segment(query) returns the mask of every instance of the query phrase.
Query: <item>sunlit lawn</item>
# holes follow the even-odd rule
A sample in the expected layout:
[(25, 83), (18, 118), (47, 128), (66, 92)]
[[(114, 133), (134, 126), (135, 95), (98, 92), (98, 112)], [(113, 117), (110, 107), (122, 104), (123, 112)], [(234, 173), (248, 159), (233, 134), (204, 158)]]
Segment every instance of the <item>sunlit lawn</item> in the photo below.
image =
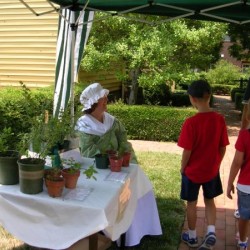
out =
[[(139, 246), (129, 248), (129, 249), (156, 250), (164, 249), (165, 250), (177, 250), (180, 240), (180, 233), (184, 219), (185, 209), (183, 201), (181, 201), (179, 197), (180, 187), (180, 176), (179, 172), (180, 164), (180, 155), (154, 152), (136, 152), (140, 164), (151, 181), (154, 187), (154, 191), (157, 199), (157, 203), (163, 232), (164, 235), (152, 237), (144, 237)], [(11, 250), (9, 249), (24, 250), (33, 249), (24, 244), (10, 235), (1, 227), (0, 234), (0, 249), (3, 250)], [(108, 249), (115, 249), (118, 247), (114, 244)]]

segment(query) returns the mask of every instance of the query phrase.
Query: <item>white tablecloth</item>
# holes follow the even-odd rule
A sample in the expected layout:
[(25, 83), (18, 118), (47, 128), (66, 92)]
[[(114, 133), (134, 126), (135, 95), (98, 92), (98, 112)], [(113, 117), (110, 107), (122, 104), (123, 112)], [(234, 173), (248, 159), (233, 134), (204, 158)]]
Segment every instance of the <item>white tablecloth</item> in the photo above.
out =
[[(56, 249), (63, 249), (67, 248), (79, 240), (99, 231), (103, 230), (108, 237), (113, 241), (119, 239), (120, 235), (127, 231), (126, 240), (126, 245), (130, 246), (139, 244), (141, 238), (145, 235), (158, 235), (162, 233), (157, 209), (152, 189), (151, 183), (141, 169), (137, 164), (130, 164), (129, 168), (122, 168), (122, 175), (120, 181), (117, 175), (112, 179), (110, 169), (98, 169), (97, 180), (88, 180), (82, 173), (78, 182), (76, 190), (71, 191), (71, 195), (69, 195), (69, 189), (65, 189), (61, 198), (52, 198), (48, 196), (45, 186), (43, 192), (35, 195), (29, 195), (21, 193), (19, 189), (19, 185), (14, 185), (8, 186), (0, 185), (0, 205), (1, 209), (0, 218), (0, 222), (4, 228), (16, 237), (30, 245), (43, 248)], [(93, 163), (93, 159), (85, 158), (81, 159), (83, 168), (86, 168)], [(69, 151), (62, 156), (64, 157), (72, 156), (79, 157), (75, 151)]]

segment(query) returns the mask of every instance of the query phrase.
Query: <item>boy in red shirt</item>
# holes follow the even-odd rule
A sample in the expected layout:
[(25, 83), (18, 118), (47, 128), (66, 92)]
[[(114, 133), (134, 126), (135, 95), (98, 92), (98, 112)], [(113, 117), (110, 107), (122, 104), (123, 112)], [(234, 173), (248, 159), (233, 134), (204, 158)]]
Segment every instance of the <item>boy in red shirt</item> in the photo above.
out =
[[(247, 249), (248, 242), (248, 231), (250, 216), (250, 131), (249, 126), (241, 129), (238, 136), (235, 146), (236, 151), (234, 157), (231, 167), (228, 181), (227, 194), (228, 198), (232, 199), (231, 191), (233, 194), (235, 190), (234, 181), (239, 172), (237, 184), (238, 203), (239, 221), (238, 219), (239, 236), (238, 245), (238, 249), (243, 250)], [(246, 109), (245, 118), (249, 125), (250, 117), (250, 102), (249, 100)]]
[(216, 217), (216, 209), (214, 201), (215, 197), (223, 193), (219, 171), (220, 165), (226, 151), (226, 147), (229, 143), (225, 121), (223, 116), (211, 110), (209, 105), (211, 94), (211, 86), (204, 80), (199, 80), (193, 82), (189, 87), (188, 92), (191, 104), (198, 110), (197, 114), (187, 119), (183, 125), (177, 145), (183, 148), (181, 164), (182, 183), (181, 186), (181, 199), (187, 200), (187, 211), (188, 231), (182, 234), (182, 239), (189, 247), (198, 247), (198, 241), (196, 233), (196, 208), (200, 187), (203, 187), (204, 201), (206, 209), (207, 229), (207, 233), (201, 245), (198, 249), (200, 250), (211, 249), (216, 243), (215, 225)]

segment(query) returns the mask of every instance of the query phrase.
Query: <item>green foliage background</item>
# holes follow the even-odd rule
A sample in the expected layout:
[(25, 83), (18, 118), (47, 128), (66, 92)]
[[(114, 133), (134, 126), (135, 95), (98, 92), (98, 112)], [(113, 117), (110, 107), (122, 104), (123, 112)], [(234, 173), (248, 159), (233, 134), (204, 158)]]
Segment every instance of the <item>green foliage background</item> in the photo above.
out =
[(144, 106), (130, 105), (125, 105), (120, 103), (116, 103), (108, 106), (108, 111), (117, 118), (125, 125), (129, 139), (147, 140), (158, 141), (177, 141), (183, 123), (186, 118), (192, 115), (196, 112), (193, 108), (176, 108), (170, 107), (152, 106), (142, 105)]
[[(135, 105), (125, 105), (119, 102), (115, 104), (109, 104), (108, 108), (110, 113), (118, 118), (126, 127), (129, 139), (149, 140), (158, 141), (177, 141), (182, 124), (186, 118), (195, 113), (195, 110), (191, 108), (175, 108), (163, 106)], [(18, 142), (20, 141), (21, 135), (30, 131), (32, 120), (33, 118), (41, 115), (46, 108), (52, 115), (53, 99), (53, 92), (51, 88), (42, 89), (29, 91), (27, 92), (20, 89), (8, 88), (0, 91), (0, 132), (6, 127), (6, 128), (10, 127), (14, 136), (8, 141), (14, 150)], [(80, 117), (82, 108), (77, 101), (76, 104), (78, 106), (76, 119)]]

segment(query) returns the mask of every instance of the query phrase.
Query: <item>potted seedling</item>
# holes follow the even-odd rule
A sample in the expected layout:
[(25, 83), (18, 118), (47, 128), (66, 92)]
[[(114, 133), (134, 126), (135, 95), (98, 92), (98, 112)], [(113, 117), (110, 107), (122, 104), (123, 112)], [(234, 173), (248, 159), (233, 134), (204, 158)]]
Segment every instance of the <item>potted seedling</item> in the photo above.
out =
[(0, 184), (7, 185), (13, 185), (18, 183), (19, 181), (18, 166), (17, 161), (20, 157), (19, 156), (19, 152), (16, 150), (11, 150), (11, 149), (13, 142), (15, 136), (10, 127), (6, 128), (6, 126), (0, 133)]
[(60, 169), (56, 167), (52, 167), (54, 168), (46, 169), (45, 172), (44, 177), (45, 181), (45, 185), (46, 185), (49, 196), (54, 197), (60, 197), (62, 194), (64, 188), (65, 182)]
[(131, 147), (129, 147), (129, 144), (125, 143), (121, 145), (119, 149), (119, 153), (117, 153), (123, 157), (123, 159), (122, 166), (124, 167), (128, 167), (130, 162), (131, 156)]
[[(64, 166), (64, 167), (62, 170), (62, 174), (65, 180), (65, 187), (71, 189), (72, 189), (76, 188), (77, 182), (80, 175), (80, 171), (81, 165), (79, 162), (75, 161), (73, 157), (69, 157), (71, 158), (63, 159), (62, 158), (62, 162)], [(92, 178), (96, 180), (96, 177), (93, 175), (98, 172), (95, 169), (93, 165), (92, 165), (82, 173), (85, 174), (88, 179)]]
[(109, 154), (109, 156), (110, 170), (113, 172), (120, 172), (122, 167), (123, 157), (122, 153), (120, 152), (122, 151), (116, 151), (116, 153)]
[(118, 172), (120, 172), (122, 167), (122, 166), (127, 167), (129, 166), (129, 164), (131, 156), (131, 148), (130, 148), (128, 143), (124, 143), (120, 145), (119, 149), (115, 155), (111, 155), (109, 156), (110, 166), (111, 171)]
[(63, 166), (62, 173), (63, 176), (65, 180), (65, 187), (67, 188), (72, 189), (76, 188), (77, 182), (80, 175), (80, 171), (81, 165), (80, 163), (75, 161), (71, 156), (70, 158), (66, 159), (62, 159)]

